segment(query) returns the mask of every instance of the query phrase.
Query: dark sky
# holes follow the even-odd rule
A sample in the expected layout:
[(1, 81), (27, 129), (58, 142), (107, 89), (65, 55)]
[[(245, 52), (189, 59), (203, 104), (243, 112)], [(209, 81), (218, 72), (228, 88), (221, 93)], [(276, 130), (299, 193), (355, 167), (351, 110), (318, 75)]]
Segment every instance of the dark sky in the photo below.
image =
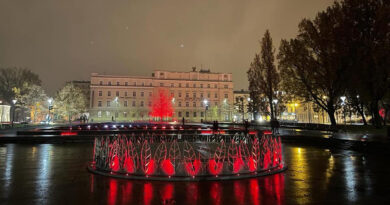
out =
[(247, 88), (247, 79), (246, 72), (255, 53), (259, 51), (259, 40), (267, 29), (269, 28), (277, 49), (281, 38), (290, 38), (296, 35), (298, 22), (305, 17), (312, 18), (317, 12), (326, 8), (334, 0), (152, 0), (0, 0), (0, 67), (10, 66), (27, 67), (40, 75), (45, 89), (52, 94), (68, 80), (88, 80), (91, 72), (111, 74), (142, 75), (150, 75), (154, 69), (162, 69), (188, 71), (194, 66), (208, 68), (216, 72), (232, 72), (236, 89)]

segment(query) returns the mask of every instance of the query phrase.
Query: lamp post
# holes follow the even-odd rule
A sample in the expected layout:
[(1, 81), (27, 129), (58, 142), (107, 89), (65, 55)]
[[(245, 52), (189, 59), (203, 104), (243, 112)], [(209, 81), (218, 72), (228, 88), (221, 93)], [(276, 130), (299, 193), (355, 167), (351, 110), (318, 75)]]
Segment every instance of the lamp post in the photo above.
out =
[(46, 123), (50, 124), (51, 117), (50, 113), (51, 114), (50, 112), (52, 108), (52, 103), (53, 99), (51, 98), (49, 98), (48, 101), (48, 122)]
[(343, 108), (344, 123), (346, 126), (346, 121), (345, 108), (345, 104), (346, 96), (341, 96), (340, 99), (342, 100), (341, 104)]
[(205, 117), (204, 118), (206, 123), (207, 117), (208, 104), (208, 100), (206, 99), (204, 99), (203, 104), (204, 102), (205, 110)]
[(12, 122), (12, 127), (14, 127), (14, 123), (15, 113), (17, 100), (15, 98), (13, 101), (12, 99), (13, 107)]
[(277, 119), (276, 115), (277, 117), (277, 106), (278, 100), (276, 99), (273, 100), (274, 107), (275, 109), (274, 108), (275, 114), (274, 112), (275, 115), (276, 120)]

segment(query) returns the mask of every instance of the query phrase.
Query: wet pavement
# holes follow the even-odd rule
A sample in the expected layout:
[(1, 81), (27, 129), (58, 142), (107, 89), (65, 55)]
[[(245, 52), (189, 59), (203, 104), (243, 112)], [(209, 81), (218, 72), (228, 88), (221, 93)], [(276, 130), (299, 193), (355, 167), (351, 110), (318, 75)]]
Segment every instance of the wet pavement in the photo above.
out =
[(329, 150), (321, 148), (288, 144), (283, 145), (285, 160), (289, 167), (286, 172), (270, 176), (251, 179), (226, 181), (204, 182), (160, 182), (132, 181), (110, 178), (89, 173), (86, 169), (87, 163), (91, 160), (93, 145), (89, 143), (68, 143), (66, 144), (10, 144), (0, 145), (0, 204), (120, 204), (124, 203), (141, 204), (372, 204), (390, 204), (390, 180), (389, 176), (390, 168), (387, 157), (380, 154), (364, 154), (352, 151), (342, 150)]

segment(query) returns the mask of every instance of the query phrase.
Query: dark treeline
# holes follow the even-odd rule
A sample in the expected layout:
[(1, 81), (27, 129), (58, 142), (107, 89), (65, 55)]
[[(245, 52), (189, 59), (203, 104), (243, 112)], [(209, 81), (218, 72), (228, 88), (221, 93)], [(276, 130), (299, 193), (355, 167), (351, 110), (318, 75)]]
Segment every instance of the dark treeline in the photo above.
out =
[[(318, 13), (314, 19), (304, 19), (299, 23), (297, 36), (289, 40), (282, 40), (277, 57), (279, 66), (273, 75), (278, 75), (282, 79), (280, 83), (274, 86), (273, 94), (276, 98), (277, 89), (285, 91), (288, 96), (313, 102), (320, 108), (327, 112), (332, 125), (336, 125), (335, 112), (342, 103), (346, 103), (361, 115), (365, 124), (367, 124), (364, 114), (367, 110), (372, 117), (372, 124), (379, 127), (386, 123), (379, 113), (380, 108), (384, 108), (386, 114), (389, 107), (390, 66), (390, 1), (384, 0), (344, 0), (333, 4), (324, 11)], [(248, 73), (250, 94), (268, 96), (266, 91), (260, 86), (253, 86), (258, 82), (262, 82), (264, 78), (278, 78), (268, 75), (265, 71), (268, 67), (256, 56)], [(256, 72), (252, 70), (255, 63), (260, 63)], [(263, 44), (260, 56), (265, 50)], [(339, 97), (346, 96), (346, 100)], [(254, 101), (254, 105), (259, 104)]]

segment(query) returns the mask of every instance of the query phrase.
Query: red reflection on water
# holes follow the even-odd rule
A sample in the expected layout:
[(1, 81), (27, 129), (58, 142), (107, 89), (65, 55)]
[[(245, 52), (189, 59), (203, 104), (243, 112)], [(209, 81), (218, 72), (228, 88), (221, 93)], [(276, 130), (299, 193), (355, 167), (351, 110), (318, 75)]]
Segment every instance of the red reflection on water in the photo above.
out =
[(117, 191), (118, 185), (116, 179), (110, 179), (109, 183), (108, 196), (108, 204), (116, 204), (117, 193), (118, 189)]
[(210, 195), (213, 201), (213, 203), (214, 205), (218, 205), (221, 204), (222, 188), (220, 184), (218, 183), (220, 182), (213, 182), (211, 185), (210, 191)]
[(238, 180), (234, 181), (234, 194), (237, 204), (243, 205), (244, 203), (245, 205), (245, 186), (243, 185), (241, 180)]
[(189, 184), (186, 187), (187, 199), (187, 203), (190, 204), (198, 204), (198, 182), (193, 182)]
[(249, 180), (249, 190), (252, 203), (252, 204), (257, 205), (261, 204), (260, 203), (260, 193), (258, 181), (256, 178), (254, 178)]
[(128, 181), (130, 182), (128, 182), (122, 186), (122, 203), (127, 204), (131, 202), (132, 190), (132, 186), (133, 186), (132, 182)]
[(174, 189), (174, 187), (172, 183), (167, 183), (169, 184), (166, 184), (162, 190), (161, 197), (164, 203), (167, 202), (173, 201)]
[(145, 183), (143, 189), (144, 194), (143, 197), (144, 204), (151, 204), (151, 203), (153, 196), (153, 187), (151, 183)]
[(273, 176), (273, 183), (275, 187), (274, 188), (275, 193), (277, 201), (277, 204), (284, 204), (284, 175), (282, 174), (277, 174)]

